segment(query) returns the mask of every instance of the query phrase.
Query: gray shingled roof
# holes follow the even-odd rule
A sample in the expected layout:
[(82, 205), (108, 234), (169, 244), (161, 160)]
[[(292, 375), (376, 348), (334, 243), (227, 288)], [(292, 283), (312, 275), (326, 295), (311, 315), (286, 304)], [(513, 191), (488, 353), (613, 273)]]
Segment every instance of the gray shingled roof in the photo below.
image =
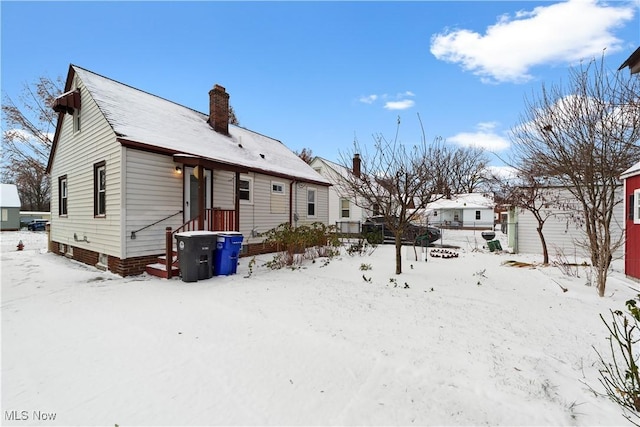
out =
[(127, 140), (187, 155), (197, 156), (226, 164), (242, 166), (251, 170), (284, 175), (306, 181), (329, 184), (327, 180), (320, 175), (279, 141), (241, 127), (229, 125), (229, 137), (216, 132), (207, 123), (208, 115), (134, 88), (76, 66), (72, 66), (74, 70), (86, 87), (111, 126), (118, 136)]

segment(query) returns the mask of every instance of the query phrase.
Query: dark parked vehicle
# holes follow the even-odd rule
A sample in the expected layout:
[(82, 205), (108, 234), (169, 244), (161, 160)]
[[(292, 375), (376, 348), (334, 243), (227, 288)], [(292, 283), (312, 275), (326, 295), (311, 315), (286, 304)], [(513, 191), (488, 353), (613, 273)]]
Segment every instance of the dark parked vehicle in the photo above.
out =
[(47, 224), (48, 220), (33, 220), (27, 224), (27, 229), (30, 231), (44, 231), (45, 229), (45, 225)]
[[(408, 243), (413, 244), (414, 242), (418, 245), (427, 245), (431, 244), (439, 239), (441, 235), (440, 230), (434, 227), (423, 227), (412, 224), (408, 224), (402, 239), (403, 243)], [(376, 234), (380, 236), (379, 241), (386, 243), (395, 243), (395, 237), (393, 232), (385, 223), (383, 216), (374, 216), (367, 219), (363, 224), (362, 229), (362, 234), (367, 235)]]

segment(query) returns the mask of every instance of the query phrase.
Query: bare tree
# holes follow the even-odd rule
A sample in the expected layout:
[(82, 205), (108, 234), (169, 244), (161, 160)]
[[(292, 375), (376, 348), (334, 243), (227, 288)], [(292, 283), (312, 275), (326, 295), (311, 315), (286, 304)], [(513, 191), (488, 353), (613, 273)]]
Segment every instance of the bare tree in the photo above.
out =
[(304, 161), (309, 165), (312, 161), (314, 157), (313, 156), (312, 150), (309, 148), (303, 148), (300, 152), (296, 151), (294, 151), (295, 154)]
[(233, 125), (240, 126), (240, 123), (238, 119), (237, 118), (234, 108), (230, 105), (229, 108), (229, 123)]
[(468, 193), (472, 193), (478, 189), (481, 184), (485, 183), (488, 179), (486, 169), (489, 162), (483, 149), (479, 147), (460, 147), (451, 154), (451, 182), (452, 186), (451, 191), (455, 194)]
[(621, 173), (635, 163), (640, 155), (638, 141), (640, 137), (640, 80), (607, 70), (603, 59), (599, 62), (595, 60), (570, 71), (568, 86), (554, 85), (548, 88), (543, 84), (541, 94), (525, 101), (525, 111), (521, 117), (521, 122), (512, 135), (513, 146), (520, 164), (534, 164), (545, 175), (554, 178), (571, 192), (581, 208), (589, 254), (596, 271), (598, 292), (600, 296), (604, 295), (608, 270), (614, 253), (623, 243), (623, 235), (618, 238), (612, 232), (614, 208), (622, 202), (619, 177)]
[(371, 154), (355, 140), (353, 149), (340, 153), (340, 162), (344, 168), (351, 170), (354, 156), (358, 161), (358, 167), (353, 173), (343, 176), (344, 180), (337, 187), (337, 191), (343, 196), (353, 200), (356, 205), (368, 210), (375, 209), (384, 217), (385, 226), (394, 233), (395, 239), (396, 274), (402, 274), (402, 264), (401, 249), (403, 236), (411, 223), (419, 217), (420, 210), (443, 195), (437, 191), (439, 185), (447, 186), (450, 182), (442, 172), (443, 164), (433, 160), (443, 156), (446, 151), (441, 139), (436, 139), (431, 145), (425, 142), (424, 131), (420, 143), (408, 148), (397, 139), (401, 121), (398, 117), (397, 130), (394, 140), (388, 140), (382, 135), (374, 135), (374, 149)]
[(526, 168), (517, 169), (514, 176), (507, 179), (495, 176), (492, 180), (500, 199), (501, 203), (522, 211), (527, 211), (531, 213), (537, 222), (536, 230), (540, 240), (543, 256), (543, 264), (549, 264), (549, 255), (547, 243), (543, 231), (544, 225), (548, 219), (555, 216), (557, 211), (561, 206), (560, 193), (551, 184), (548, 178), (540, 174), (533, 164)]
[(45, 172), (57, 119), (57, 114), (51, 108), (53, 100), (62, 93), (63, 83), (60, 77), (55, 80), (45, 77), (41, 77), (32, 84), (24, 84), (22, 93), (15, 100), (8, 95), (3, 95), (2, 107), (3, 117), (2, 149), (3, 181), (12, 182), (17, 185), (24, 209), (48, 211), (50, 202), (50, 190), (49, 181)]

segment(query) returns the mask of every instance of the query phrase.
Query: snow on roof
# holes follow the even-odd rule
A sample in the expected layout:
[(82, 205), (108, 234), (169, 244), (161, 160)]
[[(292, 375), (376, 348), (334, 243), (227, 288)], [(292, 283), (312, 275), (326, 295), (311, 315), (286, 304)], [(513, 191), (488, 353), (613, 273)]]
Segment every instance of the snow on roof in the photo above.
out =
[(451, 199), (442, 198), (428, 204), (427, 208), (428, 210), (443, 209), (462, 209), (466, 208), (471, 209), (493, 209), (495, 204), (492, 198), (488, 197), (481, 193), (465, 193), (461, 194), (453, 195)]
[(626, 178), (640, 174), (640, 161), (634, 165), (630, 168), (624, 172), (622, 173), (621, 178)]
[(13, 184), (0, 184), (0, 206), (5, 207), (16, 207), (20, 208), (21, 204), (18, 192), (17, 186)]
[[(324, 158), (318, 156), (316, 159), (322, 162), (334, 171), (339, 177), (345, 178), (353, 172), (349, 169), (344, 166)], [(328, 178), (331, 180), (331, 177)], [(337, 182), (333, 182), (334, 184)]]
[(72, 67), (80, 78), (117, 135), (123, 139), (200, 157), (231, 165), (238, 165), (254, 170), (283, 175), (319, 183), (330, 184), (327, 180), (320, 175), (281, 142), (241, 127), (229, 125), (229, 137), (216, 132), (207, 122), (208, 115), (112, 80), (76, 66)]

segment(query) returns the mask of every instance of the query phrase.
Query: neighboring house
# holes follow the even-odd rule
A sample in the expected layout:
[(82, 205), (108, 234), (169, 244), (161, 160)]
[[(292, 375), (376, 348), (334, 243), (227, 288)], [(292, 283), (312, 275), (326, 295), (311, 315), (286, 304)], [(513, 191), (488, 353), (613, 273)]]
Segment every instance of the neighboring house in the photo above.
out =
[(259, 234), (286, 222), (298, 225), (328, 221), (328, 191), (330, 183), (279, 141), (241, 127), (229, 125), (229, 97), (224, 87), (216, 85), (209, 93), (210, 114), (204, 114), (97, 74), (71, 64), (63, 94), (56, 99), (53, 107), (59, 116), (47, 170), (51, 180), (51, 238), (53, 250), (68, 257), (124, 275), (138, 274), (146, 270), (153, 274), (172, 276), (175, 269), (156, 273), (150, 266), (175, 243), (174, 232), (195, 230), (240, 231), (245, 238), (242, 252), (249, 254), (269, 251)]
[(17, 186), (13, 184), (0, 184), (0, 231), (15, 231), (20, 229), (20, 211), (21, 203), (18, 191)]
[[(550, 260), (554, 260), (559, 255), (565, 256), (571, 261), (576, 257), (589, 257), (588, 241), (582, 221), (582, 209), (575, 197), (564, 187), (553, 188), (549, 188), (558, 192), (558, 197), (548, 197), (554, 200), (554, 206), (550, 206), (545, 214), (549, 214), (549, 218), (544, 222), (543, 232), (549, 253)], [(513, 249), (515, 253), (523, 253), (542, 254), (542, 245), (537, 231), (538, 223), (531, 211), (515, 208), (515, 215), (509, 217), (509, 222), (513, 218), (516, 222)], [(621, 203), (616, 206), (611, 223), (612, 242), (622, 237), (623, 229), (623, 207)], [(623, 257), (623, 249), (621, 248), (613, 254), (617, 257)]]
[(625, 207), (626, 216), (625, 225), (625, 274), (630, 277), (640, 280), (640, 161), (622, 174), (621, 177), (624, 183)]
[(356, 168), (359, 169), (360, 157), (356, 154), (353, 161), (353, 169), (349, 170), (343, 166), (320, 157), (315, 157), (310, 164), (314, 170), (331, 182), (333, 186), (329, 188), (329, 224), (335, 225), (340, 232), (347, 233), (359, 233), (361, 230), (361, 225), (371, 213), (361, 207), (362, 203), (358, 203), (358, 201), (341, 194), (340, 188), (345, 182), (345, 175), (353, 173)]
[(433, 226), (443, 228), (452, 228), (473, 229), (480, 230), (493, 229), (495, 222), (495, 204), (492, 194), (472, 193), (455, 194), (450, 197), (440, 197), (427, 205), (426, 209), (421, 213), (419, 222), (425, 225)]
[(631, 54), (619, 68), (618, 71), (626, 67), (629, 67), (631, 75), (632, 74), (640, 73), (640, 46)]

